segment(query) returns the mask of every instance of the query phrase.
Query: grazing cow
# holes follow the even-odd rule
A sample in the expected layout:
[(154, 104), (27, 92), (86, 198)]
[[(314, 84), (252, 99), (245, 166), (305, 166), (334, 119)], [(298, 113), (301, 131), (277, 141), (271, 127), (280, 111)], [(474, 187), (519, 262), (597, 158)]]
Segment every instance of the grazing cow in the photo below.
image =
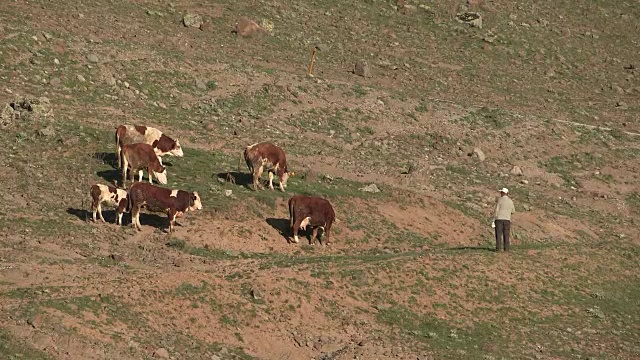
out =
[[(329, 244), (331, 226), (335, 219), (335, 214), (332, 206), (328, 200), (315, 196), (295, 195), (289, 199), (288, 204), (289, 210), (291, 231), (293, 235), (295, 244), (299, 242), (298, 235), (298, 229), (306, 230), (307, 226), (311, 226), (313, 230), (312, 236), (310, 240), (310, 245), (313, 245), (318, 232), (318, 228), (322, 228), (326, 236), (325, 245)], [(318, 240), (322, 245), (322, 242), (318, 236)]]
[(269, 188), (274, 191), (273, 183), (274, 173), (278, 175), (280, 190), (284, 192), (287, 185), (287, 181), (289, 177), (296, 174), (288, 171), (286, 156), (283, 150), (279, 147), (269, 142), (263, 142), (247, 146), (244, 150), (243, 155), (246, 163), (252, 175), (252, 186), (254, 191), (258, 185), (262, 190), (264, 187), (260, 181), (265, 166), (269, 174)]
[(121, 150), (124, 145), (136, 143), (145, 143), (151, 145), (158, 156), (162, 156), (167, 154), (172, 156), (183, 157), (183, 152), (178, 140), (175, 140), (165, 135), (159, 130), (155, 128), (138, 125), (133, 126), (129, 125), (121, 125), (116, 128), (115, 141), (116, 139), (116, 154), (118, 161), (118, 168), (121, 168), (122, 164), (121, 155)]
[(121, 155), (123, 159), (122, 174), (122, 185), (125, 187), (127, 171), (130, 170), (130, 179), (133, 184), (134, 180), (134, 173), (139, 170), (139, 181), (142, 181), (142, 169), (146, 169), (148, 173), (150, 183), (152, 183), (152, 178), (154, 175), (161, 184), (167, 184), (167, 174), (166, 167), (163, 166), (160, 159), (153, 150), (152, 146), (144, 143), (136, 143), (134, 144), (128, 144), (123, 146)]
[(127, 190), (116, 188), (116, 187), (99, 184), (95, 184), (91, 186), (90, 193), (92, 200), (93, 221), (96, 222), (96, 213), (98, 213), (101, 220), (105, 222), (102, 213), (102, 205), (104, 202), (107, 206), (116, 208), (116, 224), (122, 225), (122, 217), (127, 207)]
[(139, 218), (140, 209), (144, 206), (148, 211), (167, 213), (169, 222), (169, 232), (172, 232), (176, 218), (189, 211), (201, 210), (202, 206), (201, 199), (197, 192), (189, 192), (181, 190), (175, 190), (159, 187), (143, 182), (137, 182), (130, 187), (129, 192), (127, 209), (131, 212), (132, 220), (132, 225), (141, 231), (141, 226)]

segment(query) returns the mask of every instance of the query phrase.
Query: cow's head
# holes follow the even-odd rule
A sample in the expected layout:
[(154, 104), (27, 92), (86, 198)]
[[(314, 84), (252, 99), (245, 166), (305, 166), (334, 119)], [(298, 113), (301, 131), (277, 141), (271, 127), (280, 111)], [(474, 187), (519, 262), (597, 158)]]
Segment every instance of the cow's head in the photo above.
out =
[(200, 197), (198, 193), (197, 192), (193, 192), (192, 194), (191, 192), (190, 205), (189, 210), (193, 211), (196, 210), (200, 210), (202, 209), (202, 205)]
[(153, 172), (153, 176), (157, 179), (160, 184), (167, 184), (167, 171), (165, 166), (161, 166), (162, 170), (163, 171), (159, 172), (151, 171)]
[(184, 155), (183, 151), (180, 145), (178, 140), (176, 140), (173, 144), (171, 149), (168, 154), (179, 157), (183, 157)]

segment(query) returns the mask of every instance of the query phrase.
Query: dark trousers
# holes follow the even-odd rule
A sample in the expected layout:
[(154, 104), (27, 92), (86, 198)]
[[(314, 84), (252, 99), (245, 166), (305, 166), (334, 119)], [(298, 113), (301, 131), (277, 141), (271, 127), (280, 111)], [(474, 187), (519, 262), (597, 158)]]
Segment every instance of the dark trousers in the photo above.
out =
[(495, 220), (495, 227), (496, 247), (496, 251), (500, 251), (502, 247), (502, 239), (504, 242), (504, 250), (507, 251), (509, 250), (510, 228), (510, 220)]

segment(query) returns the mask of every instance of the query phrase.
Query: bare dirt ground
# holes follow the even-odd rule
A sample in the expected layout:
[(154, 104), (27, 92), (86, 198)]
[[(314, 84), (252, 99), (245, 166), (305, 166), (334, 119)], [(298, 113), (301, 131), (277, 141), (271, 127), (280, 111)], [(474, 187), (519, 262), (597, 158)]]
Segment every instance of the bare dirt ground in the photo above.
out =
[[(218, 1), (214, 2), (108, 1), (7, 1), (0, 16), (0, 119), (1, 131), (0, 263), (0, 359), (640, 359), (640, 280), (637, 269), (640, 222), (640, 125), (639, 2), (405, 1)], [(205, 209), (185, 215), (173, 235), (162, 231), (168, 226), (164, 214), (143, 213), (143, 231), (132, 230), (128, 213), (123, 227), (114, 225), (114, 211), (103, 210), (108, 223), (91, 223), (89, 185), (120, 180), (114, 165), (114, 128), (122, 123), (151, 125), (180, 140), (186, 156), (162, 160), (168, 166), (169, 186), (201, 193)], [(289, 244), (287, 198), (298, 193), (324, 196), (332, 202), (338, 217), (330, 245)], [(249, 190), (247, 168), (238, 162), (243, 146), (268, 139), (285, 148), (294, 175), (286, 192)], [(494, 253), (490, 214), (499, 188), (507, 186), (516, 205), (511, 253)], [(246, 38), (231, 31), (243, 15), (267, 30)], [(457, 21), (457, 13), (478, 12), (483, 20), (481, 28)], [(313, 77), (305, 76), (312, 47), (319, 46)], [(367, 77), (354, 74), (355, 61), (366, 62)], [(371, 183), (380, 189), (376, 194), (360, 190)], [(192, 15), (199, 15), (195, 26), (187, 26)]]

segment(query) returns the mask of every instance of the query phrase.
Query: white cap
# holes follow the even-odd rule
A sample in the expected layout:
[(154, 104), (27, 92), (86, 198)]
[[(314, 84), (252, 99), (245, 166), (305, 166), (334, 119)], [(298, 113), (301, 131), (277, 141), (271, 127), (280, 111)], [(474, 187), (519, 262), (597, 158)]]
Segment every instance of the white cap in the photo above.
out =
[(510, 191), (505, 187), (500, 190), (499, 191), (504, 193), (508, 193)]

